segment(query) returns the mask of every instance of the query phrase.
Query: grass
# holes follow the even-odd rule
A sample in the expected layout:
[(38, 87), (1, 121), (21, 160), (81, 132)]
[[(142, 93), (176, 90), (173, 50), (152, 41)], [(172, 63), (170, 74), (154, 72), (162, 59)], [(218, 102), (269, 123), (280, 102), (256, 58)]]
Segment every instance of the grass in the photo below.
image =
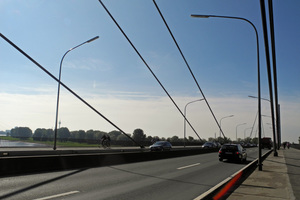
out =
[[(0, 137), (3, 140), (16, 141), (20, 141), (33, 143), (40, 144), (44, 144), (48, 146), (50, 146), (54, 145), (54, 142), (52, 141), (36, 141), (32, 139), (34, 138), (23, 139), (15, 138), (8, 136), (2, 136), (4, 137)], [(68, 142), (62, 142), (57, 140), (56, 145), (60, 147), (98, 147), (98, 144), (95, 144), (81, 143), (66, 141)]]

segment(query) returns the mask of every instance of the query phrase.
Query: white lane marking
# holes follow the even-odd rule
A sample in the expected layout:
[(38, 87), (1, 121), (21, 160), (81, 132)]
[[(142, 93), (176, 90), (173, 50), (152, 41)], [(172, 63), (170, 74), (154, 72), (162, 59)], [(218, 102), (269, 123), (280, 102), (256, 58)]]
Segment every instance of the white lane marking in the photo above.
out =
[(69, 195), (77, 193), (79, 193), (79, 191), (72, 191), (68, 192), (55, 195), (44, 197), (36, 199), (34, 200), (46, 200), (60, 197)]
[(200, 165), (200, 163), (197, 163), (190, 165), (177, 168), (179, 170), (192, 167), (199, 165)]

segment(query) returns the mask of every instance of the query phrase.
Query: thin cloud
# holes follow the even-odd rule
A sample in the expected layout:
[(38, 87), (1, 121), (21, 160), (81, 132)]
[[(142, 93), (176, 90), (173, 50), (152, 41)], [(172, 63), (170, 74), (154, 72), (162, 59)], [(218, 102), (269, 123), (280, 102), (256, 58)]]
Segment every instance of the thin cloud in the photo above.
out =
[[(183, 118), (175, 108), (167, 97), (152, 96), (142, 93), (113, 91), (111, 96), (107, 96), (95, 95), (85, 96), (85, 100), (89, 103), (105, 116), (127, 133), (132, 133), (135, 128), (142, 128), (147, 135), (165, 137), (171, 137), (175, 135), (182, 137), (183, 131)], [(0, 107), (2, 114), (0, 117), (1, 122), (15, 126), (29, 126), (33, 131), (37, 128), (53, 128), (56, 104), (56, 93), (52, 94), (43, 94), (35, 95), (0, 93)], [(236, 124), (245, 123), (251, 128), (254, 122), (257, 111), (257, 106), (256, 102), (249, 98), (228, 97), (226, 98), (209, 98), (210, 104), (219, 120), (224, 116), (235, 115), (232, 117), (222, 121), (222, 128), (226, 136), (235, 140)], [(77, 130), (82, 129), (86, 130), (91, 129), (106, 131), (111, 131), (116, 129), (71, 94), (63, 94), (60, 101), (59, 118), (62, 122), (62, 126), (67, 127), (71, 130)], [(201, 101), (197, 103), (189, 105), (187, 109), (187, 117), (195, 129), (201, 137), (206, 139), (210, 137), (219, 136), (219, 130), (210, 113), (205, 103)], [(290, 130), (290, 126), (297, 128), (297, 121), (300, 117), (298, 110), (300, 110), (300, 103), (281, 102), (283, 103), (281, 115), (282, 133), (286, 130)], [(195, 100), (195, 97), (184, 97), (176, 96), (175, 99), (182, 111), (187, 102)], [(187, 126), (187, 136), (191, 136), (197, 138), (191, 129)], [(290, 132), (287, 138), (296, 138), (296, 133)], [(14, 127), (3, 127), (2, 124), (1, 129), (10, 129)], [(267, 106), (263, 112), (270, 112)], [(238, 137), (243, 137), (241, 132)], [(146, 98), (138, 98), (142, 96)]]
[(90, 58), (86, 58), (88, 59), (81, 59), (69, 61), (66, 61), (64, 65), (64, 69), (65, 68), (80, 70), (99, 71), (109, 71), (113, 69), (114, 68), (112, 64), (98, 59)]

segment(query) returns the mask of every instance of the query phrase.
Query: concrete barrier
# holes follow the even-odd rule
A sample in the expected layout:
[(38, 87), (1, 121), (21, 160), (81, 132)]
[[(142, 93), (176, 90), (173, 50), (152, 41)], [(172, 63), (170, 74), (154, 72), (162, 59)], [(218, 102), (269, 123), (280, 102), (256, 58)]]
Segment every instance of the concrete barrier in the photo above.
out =
[(124, 152), (98, 153), (85, 153), (81, 152), (66, 154), (57, 154), (57, 152), (53, 155), (35, 155), (31, 152), (34, 155), (11, 156), (0, 157), (0, 176), (8, 176), (24, 174), (29, 173), (37, 173), (53, 171), (86, 168), (99, 167), (104, 166), (121, 164), (154, 160), (170, 158), (200, 154), (212, 152), (217, 152), (218, 149), (187, 148), (183, 149), (169, 151), (159, 152), (142, 151)]

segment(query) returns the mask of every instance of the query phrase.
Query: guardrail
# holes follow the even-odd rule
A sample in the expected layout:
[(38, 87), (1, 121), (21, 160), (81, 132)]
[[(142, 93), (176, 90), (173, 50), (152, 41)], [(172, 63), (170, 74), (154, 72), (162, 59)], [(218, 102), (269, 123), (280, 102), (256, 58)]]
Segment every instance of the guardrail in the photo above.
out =
[(292, 144), (291, 147), (296, 149), (300, 149), (300, 144)]
[[(259, 159), (256, 159), (240, 170), (224, 180), (206, 192), (202, 194), (194, 200), (202, 200), (221, 199), (226, 199), (243, 181), (247, 179), (250, 174), (257, 168), (258, 160)], [(262, 156), (262, 160), (266, 159), (273, 150), (270, 150)]]

